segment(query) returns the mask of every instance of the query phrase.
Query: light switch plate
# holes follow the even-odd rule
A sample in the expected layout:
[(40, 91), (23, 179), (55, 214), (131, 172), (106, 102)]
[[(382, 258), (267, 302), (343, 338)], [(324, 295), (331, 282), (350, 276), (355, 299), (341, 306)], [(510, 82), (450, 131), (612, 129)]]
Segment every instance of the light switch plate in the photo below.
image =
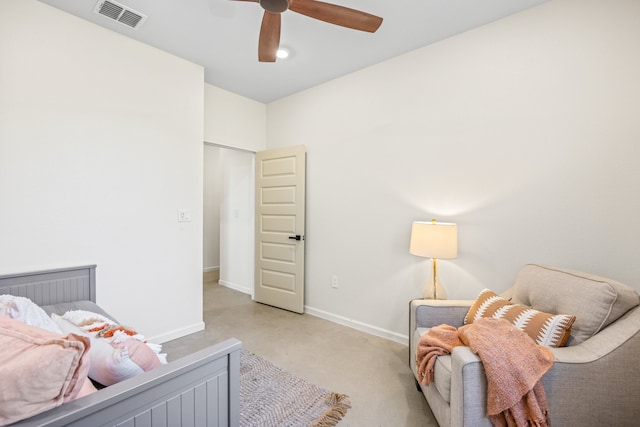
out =
[(189, 209), (178, 209), (178, 222), (190, 222), (191, 220), (191, 210)]

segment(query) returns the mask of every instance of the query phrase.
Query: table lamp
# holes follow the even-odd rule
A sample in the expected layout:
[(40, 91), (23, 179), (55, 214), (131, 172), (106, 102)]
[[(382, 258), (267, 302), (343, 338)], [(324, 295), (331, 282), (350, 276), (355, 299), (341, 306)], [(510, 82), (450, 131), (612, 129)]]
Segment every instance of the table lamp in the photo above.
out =
[(429, 222), (416, 221), (412, 223), (412, 228), (410, 246), (410, 253), (422, 257), (431, 258), (432, 264), (432, 274), (425, 286), (423, 292), (423, 298), (428, 299), (446, 299), (446, 294), (437, 277), (437, 259), (453, 259), (457, 257), (457, 225), (454, 223), (444, 223), (433, 220)]

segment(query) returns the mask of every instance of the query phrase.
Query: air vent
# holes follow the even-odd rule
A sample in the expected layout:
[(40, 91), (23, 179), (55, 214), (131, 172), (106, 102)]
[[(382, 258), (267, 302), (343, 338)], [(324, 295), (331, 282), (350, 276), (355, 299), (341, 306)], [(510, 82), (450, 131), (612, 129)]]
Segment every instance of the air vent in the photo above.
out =
[(142, 23), (146, 20), (146, 16), (125, 6), (112, 1), (100, 0), (95, 6), (94, 13), (100, 14), (111, 19), (135, 29), (138, 29)]

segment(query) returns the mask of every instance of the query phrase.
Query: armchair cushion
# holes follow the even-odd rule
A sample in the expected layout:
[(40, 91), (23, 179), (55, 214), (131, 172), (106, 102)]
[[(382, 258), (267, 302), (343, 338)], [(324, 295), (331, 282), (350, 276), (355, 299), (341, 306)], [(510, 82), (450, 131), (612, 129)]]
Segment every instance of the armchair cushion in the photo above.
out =
[(567, 314), (551, 314), (539, 311), (523, 305), (514, 303), (500, 296), (488, 289), (484, 289), (470, 308), (465, 318), (465, 324), (470, 324), (482, 318), (501, 318), (507, 320), (513, 325), (527, 334), (539, 345), (550, 347), (560, 347), (564, 345), (568, 338), (576, 316)]
[(577, 316), (572, 328), (571, 336), (566, 345), (574, 345), (585, 341), (616, 320), (632, 308), (639, 305), (640, 298), (634, 289), (613, 280), (579, 272), (533, 264), (529, 264), (523, 267), (518, 274), (513, 289), (513, 301), (518, 303), (527, 305), (540, 310), (552, 313), (570, 313)]

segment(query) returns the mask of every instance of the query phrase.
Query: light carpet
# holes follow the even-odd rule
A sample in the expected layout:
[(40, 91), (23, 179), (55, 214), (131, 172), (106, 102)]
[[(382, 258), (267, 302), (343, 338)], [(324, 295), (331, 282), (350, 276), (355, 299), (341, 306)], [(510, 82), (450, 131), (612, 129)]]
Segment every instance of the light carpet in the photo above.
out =
[(350, 405), (348, 396), (323, 389), (279, 368), (268, 361), (246, 350), (242, 350), (240, 358), (240, 427), (327, 427), (334, 426), (342, 419)]

